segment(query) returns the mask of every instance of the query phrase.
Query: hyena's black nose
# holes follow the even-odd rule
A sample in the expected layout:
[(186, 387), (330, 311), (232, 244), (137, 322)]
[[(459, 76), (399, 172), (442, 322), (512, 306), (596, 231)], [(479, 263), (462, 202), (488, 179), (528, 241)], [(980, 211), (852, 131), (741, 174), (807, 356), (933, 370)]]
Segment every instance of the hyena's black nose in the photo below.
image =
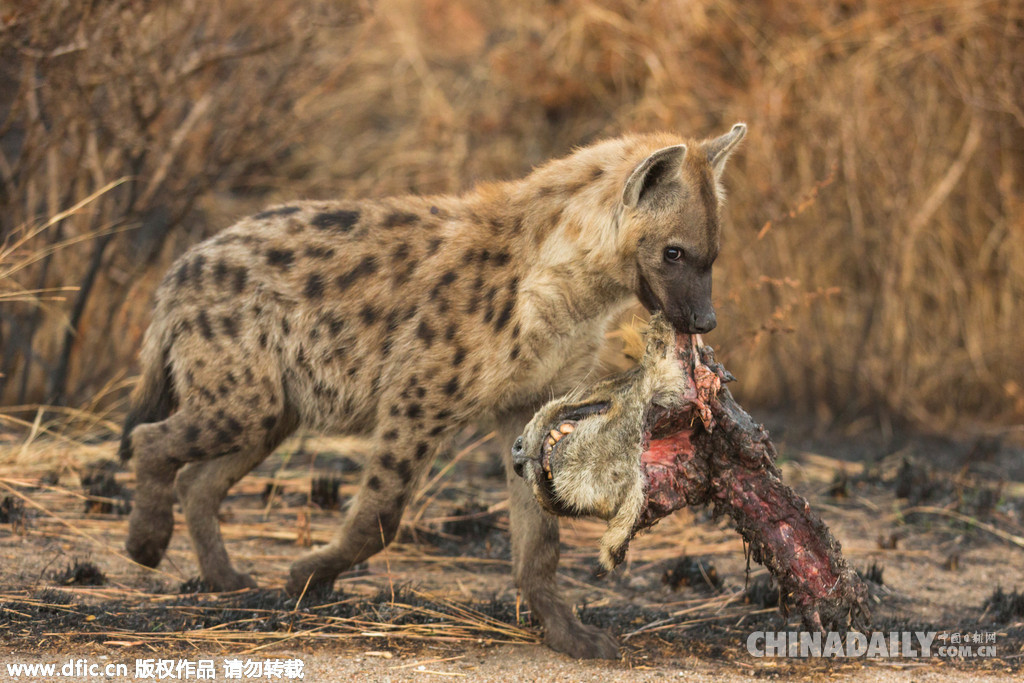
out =
[(512, 447), (513, 469), (516, 475), (522, 477), (525, 465), (528, 459), (525, 456), (524, 441), (522, 436), (519, 436), (515, 441)]
[(715, 328), (717, 324), (716, 313), (712, 310), (704, 313), (695, 313), (691, 314), (691, 323), (696, 333), (705, 333), (709, 332)]

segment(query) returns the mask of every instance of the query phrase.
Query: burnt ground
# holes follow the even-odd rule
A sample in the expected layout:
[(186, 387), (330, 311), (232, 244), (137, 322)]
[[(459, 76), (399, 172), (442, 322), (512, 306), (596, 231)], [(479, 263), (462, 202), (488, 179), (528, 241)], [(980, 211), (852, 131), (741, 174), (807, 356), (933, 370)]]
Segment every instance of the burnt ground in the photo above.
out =
[(601, 523), (576, 519), (563, 523), (562, 583), (578, 605), (582, 621), (613, 629), (624, 643), (622, 661), (580, 665), (536, 647), (540, 631), (511, 585), (503, 475), (493, 443), (470, 433), (456, 456), (438, 462), (405, 518), (399, 540), (384, 553), (341, 577), (333, 594), (289, 598), (281, 591), (289, 563), (311, 543), (327, 542), (358, 482), (362, 444), (354, 440), (292, 439), (237, 487), (222, 509), (224, 534), (235, 565), (255, 576), (262, 589), (220, 596), (204, 593), (181, 517), (167, 558), (157, 571), (139, 568), (122, 553), (134, 481), (113, 459), (114, 444), (34, 440), (0, 434), (0, 654), (40, 661), (73, 653), (122, 661), (155, 656), (217, 656), (284, 651), (386, 668), (354, 670), (369, 679), (418, 674), (417, 661), (449, 663), (427, 666), (426, 675), (476, 676), (466, 662), (506, 661), (517, 668), (540, 662), (533, 678), (571, 680), (614, 671), (617, 677), (690, 672), (714, 677), (825, 678), (890, 673), (1019, 677), (1024, 648), (1024, 455), (1020, 446), (988, 437), (961, 442), (918, 436), (879, 440), (874, 434), (811, 434), (771, 420), (785, 480), (812, 503), (842, 543), (848, 560), (870, 582), (875, 630), (995, 633), (997, 657), (845, 660), (758, 659), (747, 653), (745, 643), (750, 632), (799, 629), (777, 609), (778, 593), (760, 566), (747, 571), (743, 543), (725, 519), (712, 519), (706, 510), (680, 511), (634, 541), (625, 565), (606, 579), (593, 578)]

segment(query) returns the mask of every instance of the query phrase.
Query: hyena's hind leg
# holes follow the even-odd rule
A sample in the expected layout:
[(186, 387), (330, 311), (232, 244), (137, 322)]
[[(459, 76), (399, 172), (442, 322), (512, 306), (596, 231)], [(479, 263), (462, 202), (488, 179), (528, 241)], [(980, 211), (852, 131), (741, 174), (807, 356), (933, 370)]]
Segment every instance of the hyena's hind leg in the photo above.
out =
[(200, 574), (209, 589), (215, 591), (228, 591), (257, 586), (255, 581), (247, 574), (236, 571), (232, 565), (223, 541), (218, 514), (220, 506), (231, 487), (266, 458), (295, 427), (298, 419), (286, 411), (272, 430), (263, 432), (264, 436), (262, 442), (237, 454), (188, 464), (178, 472), (175, 483), (178, 500), (182, 506), (192, 542), (200, 567)]
[[(129, 555), (141, 564), (155, 568), (162, 558), (173, 531), (174, 482), (178, 470), (186, 464), (225, 458), (252, 462), (245, 471), (264, 458), (281, 439), (281, 424), (285, 419), (284, 398), (279, 378), (254, 376), (252, 372), (238, 372), (246, 366), (227, 358), (220, 366), (228, 368), (222, 377), (212, 377), (211, 389), (186, 382), (179, 385), (179, 393), (189, 398), (177, 413), (160, 422), (139, 425), (129, 434), (136, 472), (136, 492), (126, 545)], [(243, 465), (218, 465), (217, 470), (241, 470)]]

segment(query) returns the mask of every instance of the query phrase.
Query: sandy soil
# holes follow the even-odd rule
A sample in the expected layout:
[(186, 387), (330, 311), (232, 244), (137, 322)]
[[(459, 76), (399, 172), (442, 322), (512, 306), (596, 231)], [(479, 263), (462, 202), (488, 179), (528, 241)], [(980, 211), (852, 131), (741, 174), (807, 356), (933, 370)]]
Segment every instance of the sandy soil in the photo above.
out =
[[(995, 589), (1023, 589), (1021, 450), (1002, 444), (995, 449), (922, 438), (879, 444), (866, 435), (810, 437), (774, 427), (786, 481), (812, 502), (840, 540), (853, 567), (881, 571), (881, 583), (872, 583), (875, 629), (996, 633), (996, 657), (826, 660), (752, 657), (743, 645), (751, 631), (798, 628), (744, 587), (759, 583), (760, 567), (747, 578), (741, 541), (724, 520), (712, 520), (701, 510), (677, 513), (634, 541), (625, 567), (603, 581), (591, 578), (602, 524), (585, 520), (564, 523), (562, 581), (585, 621), (613, 629), (624, 643), (619, 662), (574, 662), (539, 645), (539, 630), (517, 598), (509, 577), (503, 480), (491, 444), (467, 434), (467, 447), (451, 461), (440, 462), (406, 516), (400, 541), (366, 565), (342, 577), (332, 597), (297, 607), (280, 592), (289, 562), (309, 544), (327, 541), (342, 512), (308, 504), (312, 479), (320, 479), (320, 506), (331, 509), (354, 491), (361, 447), (357, 441), (310, 439), (292, 441), (240, 484), (223, 508), (224, 534), (236, 565), (254, 575), (263, 590), (245, 596), (182, 595), (181, 587), (197, 570), (181, 518), (166, 560), (157, 571), (143, 570), (122, 556), (126, 519), (119, 511), (121, 490), (134, 488), (130, 473), (90, 466), (112, 456), (112, 443), (9, 442), (0, 452), (0, 512), (7, 497), (7, 517), (0, 516), (0, 680), (15, 680), (5, 664), (65, 663), (72, 658), (128, 664), (134, 681), (136, 658), (216, 659), (219, 681), (222, 658), (302, 659), (307, 680), (397, 681), (452, 677), (473, 680), (746, 680), (751, 677), (808, 680), (1019, 680), (1024, 640), (1024, 613), (987, 602)], [(104, 585), (88, 586), (90, 564), (104, 576)], [(721, 582), (717, 589), (708, 586), (695, 566)]]

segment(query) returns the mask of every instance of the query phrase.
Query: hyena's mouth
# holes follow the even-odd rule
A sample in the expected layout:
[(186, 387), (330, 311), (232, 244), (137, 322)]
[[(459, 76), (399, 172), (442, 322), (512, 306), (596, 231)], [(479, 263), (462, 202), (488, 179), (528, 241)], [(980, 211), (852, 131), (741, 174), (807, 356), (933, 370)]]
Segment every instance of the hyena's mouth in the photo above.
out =
[(603, 402), (594, 403), (572, 407), (562, 412), (558, 419), (550, 424), (547, 438), (542, 443), (539, 461), (546, 480), (550, 482), (553, 478), (551, 463), (553, 456), (563, 449), (566, 443), (571, 440), (570, 436), (576, 429), (580, 421), (589, 417), (606, 413), (609, 407), (609, 403)]

